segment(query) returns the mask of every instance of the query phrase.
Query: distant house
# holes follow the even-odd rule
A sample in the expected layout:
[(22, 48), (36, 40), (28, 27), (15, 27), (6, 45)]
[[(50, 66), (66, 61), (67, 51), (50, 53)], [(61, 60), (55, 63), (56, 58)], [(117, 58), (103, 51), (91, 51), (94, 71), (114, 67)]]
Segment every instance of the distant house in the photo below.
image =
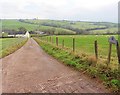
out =
[(9, 34), (4, 32), (0, 33), (0, 38), (3, 37), (21, 37), (26, 38), (30, 38), (30, 33), (28, 31), (24, 34), (20, 34), (12, 35), (7, 35)]
[(8, 37), (15, 37), (15, 35), (8, 35)]
[(39, 34), (44, 34), (44, 32), (40, 31), (34, 31)]
[(24, 36), (24, 37), (29, 38), (30, 38), (30, 35), (28, 31), (27, 31)]
[(16, 34), (15, 37), (24, 37), (24, 34)]
[(24, 34), (20, 34), (14, 35), (17, 37), (19, 37), (30, 38), (30, 35), (28, 31)]

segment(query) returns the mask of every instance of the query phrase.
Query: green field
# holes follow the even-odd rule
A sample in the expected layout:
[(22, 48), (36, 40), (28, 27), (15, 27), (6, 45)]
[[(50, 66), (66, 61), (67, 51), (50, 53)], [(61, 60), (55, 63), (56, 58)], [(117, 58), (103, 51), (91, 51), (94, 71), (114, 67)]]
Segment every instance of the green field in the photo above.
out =
[(114, 34), (117, 33), (117, 25), (116, 23), (100, 22), (88, 22), (78, 21), (74, 21), (58, 20), (45, 20), (35, 19), (37, 20), (29, 19), (24, 20), (22, 19), (23, 20), (15, 19), (4, 19), (6, 20), (1, 20), (2, 24), (2, 28), (3, 32), (10, 30), (19, 31), (20, 26), (21, 27), (23, 27), (28, 31), (42, 31), (47, 33), (48, 34), (53, 34), (52, 32), (54, 31), (54, 34), (79, 34), (83, 33), (81, 34), (99, 34), (114, 33)]
[[(59, 27), (66, 26), (70, 26), (75, 28), (84, 29), (97, 28), (103, 28), (107, 26), (105, 24), (101, 24), (97, 23), (99, 24), (94, 24), (94, 22), (90, 22), (76, 21), (66, 21), (62, 20), (64, 21), (60, 20), (32, 20), (28, 19), (30, 20), (25, 20), (23, 21), (30, 23), (28, 22), (36, 24), (45, 25), (45, 24), (49, 26), (51, 26), (49, 25)], [(109, 23), (108, 22), (108, 24), (109, 24)]]
[[(24, 20), (24, 22), (28, 23), (32, 23), (38, 25), (54, 27), (64, 28), (70, 30), (72, 30), (72, 27), (74, 32), (75, 30), (73, 29), (82, 30), (85, 32), (87, 31), (91, 34), (103, 34), (108, 32), (109, 33), (117, 33), (117, 28), (118, 28), (116, 23), (102, 22), (91, 22), (77, 21), (73, 21), (59, 20), (38, 20), (40, 19), (33, 20), (27, 19), (29, 20)], [(101, 29), (102, 28), (106, 28), (105, 29)], [(99, 29), (97, 28), (101, 28)], [(91, 30), (92, 29), (94, 30)]]
[(4, 39), (0, 39), (0, 57), (3, 57), (9, 54), (10, 54), (19, 48), (25, 43), (26, 39), (24, 38), (2, 38)]
[(95, 34), (96, 34), (109, 33), (117, 33), (118, 29), (118, 28), (113, 27), (111, 28), (100, 30), (96, 30), (90, 31), (90, 33)]
[(5, 31), (3, 30), (10, 30), (19, 31), (20, 26), (21, 27), (23, 27), (28, 31), (39, 31), (48, 32), (46, 33), (53, 31), (54, 29), (54, 33), (57, 34), (75, 34), (75, 32), (71, 30), (60, 28), (56, 28), (58, 27), (54, 28), (56, 27), (46, 26), (33, 23), (35, 24), (31, 24), (30, 22), (28, 23), (24, 22), (20, 22), (20, 21), (15, 19), (13, 20), (2, 20), (2, 29), (4, 33)]
[(31, 24), (20, 22), (19, 21), (14, 19), (15, 20), (2, 20), (2, 28), (3, 30), (6, 29), (10, 30), (15, 29), (13, 30), (18, 30), (18, 28), (23, 27), (24, 27), (29, 31), (37, 29), (38, 25)]
[[(76, 35), (77, 36), (73, 35), (74, 36), (70, 35), (72, 36), (58, 36), (59, 42), (59, 47), (62, 47), (62, 42), (64, 38), (64, 44), (65, 48), (63, 48), (69, 50), (67, 51), (72, 51), (73, 43), (73, 38), (75, 38), (75, 53), (77, 53), (79, 55), (89, 56), (93, 56), (95, 55), (94, 50), (95, 52), (94, 45), (94, 41), (97, 40), (98, 44), (98, 55), (99, 59), (101, 59), (105, 61), (106, 60), (107, 60), (109, 48), (109, 44), (108, 39), (110, 36), (111, 35), (96, 35), (98, 36), (92, 35), (80, 35), (82, 36)], [(114, 45), (112, 46), (111, 63), (116, 63), (114, 64), (118, 63), (117, 61), (117, 57), (116, 46)], [(55, 46), (56, 44), (56, 36), (51, 36), (52, 41)], [(47, 37), (48, 37), (48, 41), (50, 42), (50, 36), (48, 36), (44, 37), (43, 37), (40, 39), (47, 40)], [(116, 37), (115, 35), (116, 39), (118, 39), (117, 35)]]

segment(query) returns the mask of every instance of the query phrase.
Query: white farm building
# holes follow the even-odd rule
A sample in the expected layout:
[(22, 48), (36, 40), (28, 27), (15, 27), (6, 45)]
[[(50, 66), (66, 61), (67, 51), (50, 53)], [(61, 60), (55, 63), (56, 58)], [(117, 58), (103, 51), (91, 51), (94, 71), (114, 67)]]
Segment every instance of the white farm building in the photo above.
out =
[(30, 38), (30, 35), (28, 31), (27, 31), (24, 36), (24, 37), (29, 38)]
[(16, 37), (21, 37), (30, 38), (30, 35), (28, 31), (24, 34), (17, 34)]

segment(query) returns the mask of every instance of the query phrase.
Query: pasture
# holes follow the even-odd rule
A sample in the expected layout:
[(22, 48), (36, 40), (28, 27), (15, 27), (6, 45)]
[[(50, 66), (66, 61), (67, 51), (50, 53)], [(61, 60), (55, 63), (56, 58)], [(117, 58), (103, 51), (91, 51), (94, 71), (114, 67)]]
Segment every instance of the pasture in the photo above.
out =
[(24, 22), (28, 23), (32, 23), (37, 25), (50, 27), (63, 28), (77, 32), (80, 31), (84, 31), (84, 33), (87, 32), (90, 34), (100, 34), (113, 33), (117, 33), (117, 30), (118, 28), (116, 23), (102, 22), (92, 22), (78, 21), (74, 21), (60, 20), (41, 20), (35, 19), (37, 20), (33, 20), (27, 19), (29, 20), (24, 20)]
[(15, 20), (2, 20), (2, 29), (5, 30), (13, 30), (13, 29), (17, 31), (19, 29), (17, 28), (24, 27), (29, 31), (35, 30), (38, 26), (38, 25), (31, 24), (25, 23), (19, 21), (14, 19)]
[(4, 30), (12, 30), (13, 31), (14, 29), (14, 32), (19, 31), (20, 26), (21, 27), (23, 27), (28, 31), (41, 31), (45, 32), (49, 34), (48, 32), (52, 33), (51, 32), (53, 33), (54, 31), (54, 34), (75, 34), (75, 31), (70, 30), (62, 28), (57, 28), (56, 26), (56, 28), (49, 26), (40, 25), (35, 23), (27, 22), (22, 22), (18, 20), (14, 20), (16, 19), (12, 20), (2, 20), (2, 28), (4, 33)]
[[(73, 48), (73, 38), (75, 38), (75, 53), (79, 55), (86, 56), (94, 56), (95, 54), (95, 50), (94, 43), (96, 39), (98, 43), (98, 58), (101, 59), (106, 62), (108, 57), (109, 48), (109, 44), (108, 40), (110, 36), (111, 35), (73, 35), (69, 36), (67, 35), (65, 36), (57, 36), (58, 38), (58, 46), (61, 47), (62, 47), (63, 41), (64, 39), (64, 49), (66, 49), (66, 50), (71, 52)], [(118, 64), (117, 55), (116, 46), (114, 45), (112, 45), (111, 63), (113, 63)], [(45, 36), (47, 37), (43, 37), (40, 39), (45, 40), (52, 43), (54, 45), (56, 45), (56, 36)], [(116, 36), (115, 36), (117, 40), (118, 38), (117, 34)]]

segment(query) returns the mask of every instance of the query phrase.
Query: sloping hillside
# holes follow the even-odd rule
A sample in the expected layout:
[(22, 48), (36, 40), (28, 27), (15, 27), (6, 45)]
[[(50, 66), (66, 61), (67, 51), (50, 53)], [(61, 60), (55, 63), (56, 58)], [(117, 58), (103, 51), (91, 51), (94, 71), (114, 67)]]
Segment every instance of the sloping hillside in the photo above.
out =
[(116, 23), (100, 22), (88, 22), (78, 21), (74, 21), (58, 20), (47, 20), (31, 19), (21, 19), (19, 20), (13, 19), (11, 20), (2, 20), (2, 31), (10, 33), (9, 32), (9, 31), (16, 32), (21, 31), (20, 29), (21, 27), (25, 29), (23, 30), (30, 31), (42, 31), (48, 34), (116, 34), (118, 30), (117, 29), (117, 25)]

